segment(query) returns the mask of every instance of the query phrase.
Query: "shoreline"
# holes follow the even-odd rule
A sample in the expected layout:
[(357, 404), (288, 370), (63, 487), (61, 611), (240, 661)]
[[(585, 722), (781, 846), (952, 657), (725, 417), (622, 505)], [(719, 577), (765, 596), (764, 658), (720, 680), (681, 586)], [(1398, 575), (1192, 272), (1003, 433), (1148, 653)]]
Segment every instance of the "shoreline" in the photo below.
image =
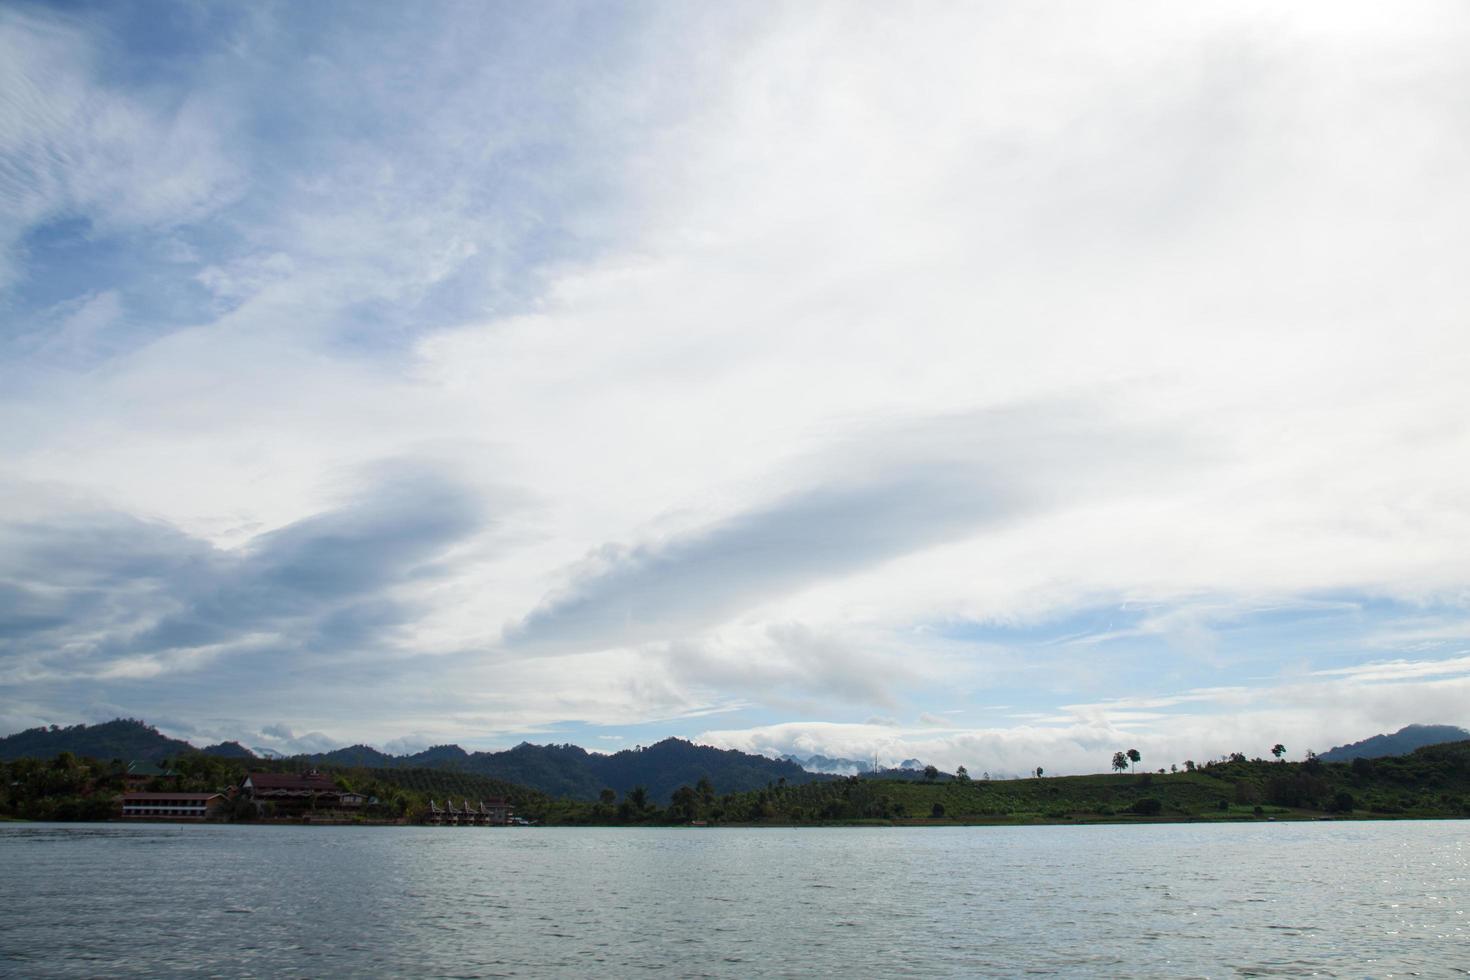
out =
[(925, 818), (891, 820), (873, 819), (818, 821), (720, 822), (704, 826), (664, 823), (564, 823), (517, 826), (458, 827), (396, 821), (228, 821), (148, 819), (140, 818), (84, 821), (38, 821), (14, 817), (0, 817), (0, 823), (69, 826), (139, 826), (278, 827), (305, 828), (314, 827), (429, 828), (449, 830), (531, 830), (554, 829), (695, 830), (949, 828), (974, 827), (1121, 826), (1205, 824), (1260, 825), (1276, 823), (1342, 823), (1470, 820), (1470, 816), (1433, 816), (1382, 814), (1360, 815), (1302, 813), (1274, 814), (1266, 817), (1242, 816), (1137, 817), (1125, 819), (1085, 814), (1076, 818), (1009, 818), (953, 820)]

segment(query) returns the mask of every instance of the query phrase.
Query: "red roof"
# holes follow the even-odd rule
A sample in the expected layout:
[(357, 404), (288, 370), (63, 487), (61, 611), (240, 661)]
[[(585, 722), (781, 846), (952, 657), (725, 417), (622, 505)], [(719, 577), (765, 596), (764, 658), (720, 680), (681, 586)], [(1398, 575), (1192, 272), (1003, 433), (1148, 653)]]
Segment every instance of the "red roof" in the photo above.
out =
[(303, 774), (264, 772), (251, 772), (247, 778), (254, 789), (260, 791), (298, 791), (337, 792), (341, 790), (330, 777), (316, 772)]
[(195, 801), (205, 801), (224, 796), (220, 793), (193, 793), (171, 792), (129, 792), (122, 794), (124, 802), (159, 801), (164, 800)]

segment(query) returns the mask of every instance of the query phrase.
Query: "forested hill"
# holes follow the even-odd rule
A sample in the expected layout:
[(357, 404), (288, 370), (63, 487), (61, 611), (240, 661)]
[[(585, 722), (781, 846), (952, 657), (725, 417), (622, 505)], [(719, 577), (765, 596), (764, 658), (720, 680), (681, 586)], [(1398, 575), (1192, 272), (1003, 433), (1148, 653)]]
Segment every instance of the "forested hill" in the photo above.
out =
[(1337, 747), (1321, 754), (1319, 758), (1325, 762), (1349, 762), (1356, 758), (1377, 758), (1406, 755), (1422, 747), (1470, 739), (1470, 731), (1455, 726), (1443, 725), (1416, 725), (1407, 726), (1394, 733), (1377, 735), (1359, 742)]
[[(808, 772), (795, 763), (670, 738), (649, 746), (601, 756), (574, 745), (521, 745), (499, 752), (467, 752), (458, 745), (439, 745), (411, 755), (393, 756), (362, 744), (304, 757), (300, 761), (338, 768), (381, 769), (440, 769), (472, 774), (532, 788), (553, 797), (595, 801), (603, 789), (614, 789), (620, 796), (641, 785), (651, 800), (665, 804), (677, 788), (708, 779), (716, 793), (737, 793), (777, 784), (798, 785), (834, 777)], [(119, 719), (102, 724), (33, 729), (0, 739), (0, 759), (50, 759), (63, 752), (100, 760), (143, 760), (158, 762), (194, 753), (248, 760), (255, 756), (238, 743), (229, 742), (200, 749), (164, 735), (142, 721)]]
[(318, 763), (379, 768), (417, 767), (442, 768), (478, 774), (534, 788), (554, 797), (594, 800), (604, 788), (623, 794), (641, 785), (652, 799), (666, 802), (681, 785), (692, 785), (706, 777), (718, 794), (755, 790), (780, 781), (792, 786), (833, 777), (808, 772), (795, 763), (669, 738), (650, 746), (601, 756), (574, 745), (534, 745), (525, 743), (501, 752), (466, 752), (458, 746), (437, 746), (413, 755), (392, 757), (365, 746), (354, 746), (310, 757)]
[(29, 729), (0, 739), (0, 761), (27, 758), (51, 758), (68, 751), (76, 756), (105, 760), (118, 759), (126, 761), (141, 760), (156, 762), (190, 752), (245, 758), (252, 755), (238, 743), (228, 742), (201, 750), (186, 742), (163, 735), (150, 725), (134, 719), (116, 719), (102, 724)]

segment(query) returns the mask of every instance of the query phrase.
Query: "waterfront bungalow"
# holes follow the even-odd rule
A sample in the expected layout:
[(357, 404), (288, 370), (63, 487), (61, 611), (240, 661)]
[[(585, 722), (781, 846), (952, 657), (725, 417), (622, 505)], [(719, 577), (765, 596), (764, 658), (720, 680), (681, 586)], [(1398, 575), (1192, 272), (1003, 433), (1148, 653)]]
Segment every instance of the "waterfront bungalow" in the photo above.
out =
[(259, 812), (268, 806), (277, 814), (295, 814), (314, 809), (337, 809), (343, 804), (344, 791), (330, 777), (315, 770), (300, 774), (294, 773), (250, 772), (242, 783), (240, 789), (242, 795), (254, 802)]
[(462, 808), (457, 808), (452, 799), (446, 799), (444, 809), (440, 808), (434, 800), (430, 800), (429, 811), (425, 817), (427, 823), (440, 826), (503, 826), (511, 823), (513, 811), (507, 800), (502, 797), (479, 801), (477, 807), (464, 799)]
[(226, 803), (226, 797), (220, 793), (140, 792), (125, 792), (121, 797), (121, 815), (125, 818), (203, 820), (212, 815)]

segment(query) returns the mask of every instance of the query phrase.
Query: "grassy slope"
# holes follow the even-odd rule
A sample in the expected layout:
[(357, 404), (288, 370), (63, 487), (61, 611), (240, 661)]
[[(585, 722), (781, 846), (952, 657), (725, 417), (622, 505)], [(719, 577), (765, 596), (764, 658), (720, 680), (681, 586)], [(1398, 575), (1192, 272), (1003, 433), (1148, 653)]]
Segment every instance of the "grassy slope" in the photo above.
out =
[[(1374, 760), (1360, 765), (1257, 762), (1228, 763), (1176, 774), (1110, 774), (996, 781), (907, 782), (865, 779), (796, 787), (773, 787), (758, 793), (741, 794), (722, 801), (716, 819), (742, 823), (781, 822), (932, 821), (936, 803), (943, 807), (943, 822), (1003, 822), (1128, 820), (1253, 819), (1259, 816), (1315, 818), (1325, 815), (1444, 817), (1470, 816), (1470, 741), (1424, 748), (1402, 758)], [(1158, 816), (1142, 816), (1132, 809), (1142, 800), (1158, 800)]]

